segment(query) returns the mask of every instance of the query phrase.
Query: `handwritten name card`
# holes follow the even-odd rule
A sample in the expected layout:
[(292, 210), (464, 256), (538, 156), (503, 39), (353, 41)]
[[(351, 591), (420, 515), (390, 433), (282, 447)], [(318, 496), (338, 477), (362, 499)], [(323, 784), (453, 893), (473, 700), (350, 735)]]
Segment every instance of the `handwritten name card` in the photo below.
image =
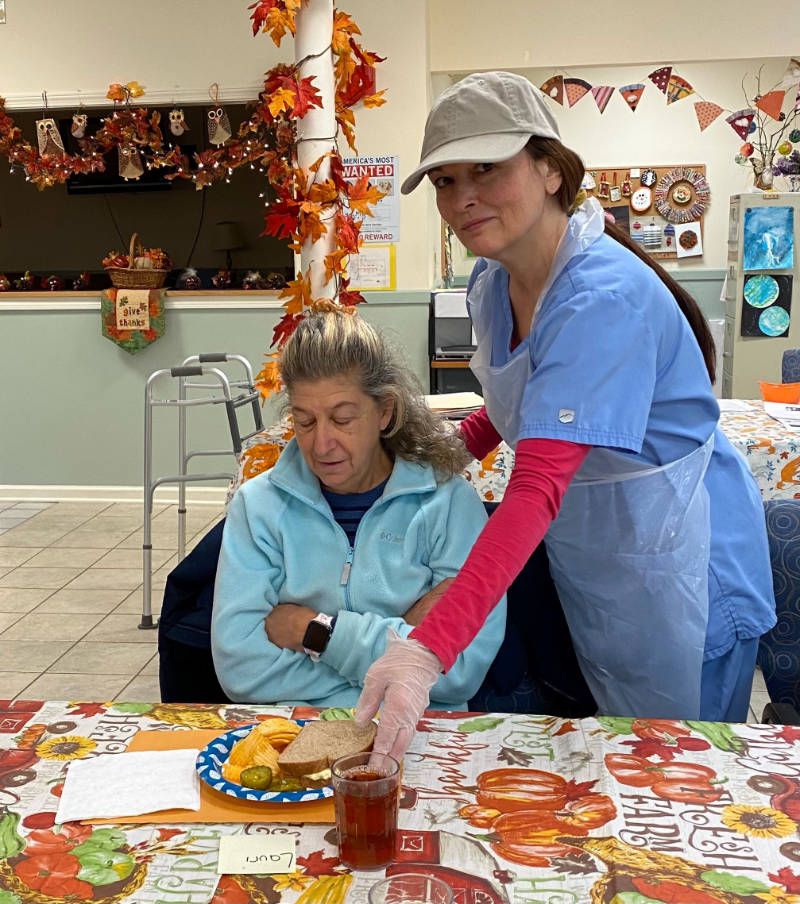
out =
[(295, 871), (295, 841), (293, 836), (248, 835), (235, 835), (220, 838), (219, 854), (217, 871), (221, 874), (266, 874), (289, 873)]

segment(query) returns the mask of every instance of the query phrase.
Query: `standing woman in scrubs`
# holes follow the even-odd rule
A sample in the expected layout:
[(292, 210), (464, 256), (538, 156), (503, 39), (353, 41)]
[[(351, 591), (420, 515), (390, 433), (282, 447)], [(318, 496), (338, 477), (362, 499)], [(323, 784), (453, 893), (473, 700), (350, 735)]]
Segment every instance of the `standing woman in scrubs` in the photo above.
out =
[(501, 71), (470, 75), (440, 95), (427, 118), (420, 164), (402, 185), (404, 194), (429, 177), (442, 217), (477, 260), (468, 284), (467, 301), (478, 344), (471, 365), (482, 386), (485, 407), (462, 422), (462, 437), (473, 455), (480, 459), (502, 439), (515, 449), (515, 463), (503, 500), (477, 539), (462, 569), (407, 639), (393, 643), (367, 672), (356, 716), (370, 719), (383, 700), (376, 750), (403, 755), (438, 673), (448, 669), (543, 538), (581, 669), (602, 714), (737, 722), (746, 718), (759, 636), (776, 622), (762, 500), (746, 464), (717, 427), (719, 409), (712, 393), (714, 347), (706, 321), (693, 299), (623, 233), (607, 223), (598, 201), (578, 195), (585, 168), (577, 154), (560, 143), (558, 128), (540, 92), (521, 76)]

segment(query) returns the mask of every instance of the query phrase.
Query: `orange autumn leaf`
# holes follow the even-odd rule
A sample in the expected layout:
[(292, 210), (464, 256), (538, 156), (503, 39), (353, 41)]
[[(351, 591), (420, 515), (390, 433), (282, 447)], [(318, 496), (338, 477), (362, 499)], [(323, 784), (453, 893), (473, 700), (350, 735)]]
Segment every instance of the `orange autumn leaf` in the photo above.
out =
[(336, 112), (336, 119), (346, 139), (348, 144), (355, 154), (357, 154), (354, 131), (355, 120), (352, 111), (348, 108), (342, 107), (337, 103)]
[(326, 284), (333, 278), (334, 274), (343, 274), (348, 251), (342, 249), (338, 249), (324, 256), (325, 280)]
[(385, 92), (385, 88), (373, 94), (364, 96), (361, 101), (365, 107), (377, 107), (382, 105), (387, 102), (382, 96)]
[(327, 232), (327, 228), (320, 218), (320, 205), (306, 201), (301, 204), (297, 223), (296, 234), (300, 243), (309, 240), (313, 242), (317, 241), (321, 236)]
[(296, 95), (292, 90), (285, 87), (279, 88), (270, 95), (270, 99), (268, 103), (268, 107), (272, 115), (276, 116), (281, 112), (285, 110), (291, 110), (294, 104)]
[(331, 44), (331, 49), (336, 54), (350, 53), (350, 35), (355, 34), (361, 34), (360, 30), (350, 17), (345, 13), (340, 10), (334, 10), (333, 29)]
[(340, 89), (348, 83), (354, 72), (357, 64), (354, 55), (350, 53), (343, 53), (337, 57), (334, 66), (334, 77), (338, 88)]
[(110, 83), (106, 96), (108, 99), (119, 103), (125, 99), (126, 93), (124, 87), (119, 83)]
[(282, 386), (275, 352), (267, 357), (262, 368), (256, 376), (254, 384), (259, 390), (261, 398), (263, 399), (273, 392), (279, 391)]
[(315, 183), (310, 186), (307, 197), (309, 201), (324, 204), (335, 200), (338, 196), (338, 192), (335, 185), (331, 179), (327, 179), (320, 183)]
[(368, 176), (364, 175), (348, 186), (348, 198), (350, 208), (368, 216), (374, 215), (368, 206), (374, 204), (384, 197), (386, 193), (381, 191), (369, 183)]
[(279, 46), (284, 35), (289, 31), (293, 36), (295, 33), (295, 16), (293, 11), (274, 7), (268, 11), (262, 28), (262, 32), (269, 33), (275, 45)]
[(308, 277), (301, 274), (295, 279), (288, 282), (285, 288), (280, 291), (279, 298), (286, 298), (284, 305), (287, 314), (292, 315), (300, 314), (305, 307), (310, 305), (312, 301), (311, 295), (310, 282)]

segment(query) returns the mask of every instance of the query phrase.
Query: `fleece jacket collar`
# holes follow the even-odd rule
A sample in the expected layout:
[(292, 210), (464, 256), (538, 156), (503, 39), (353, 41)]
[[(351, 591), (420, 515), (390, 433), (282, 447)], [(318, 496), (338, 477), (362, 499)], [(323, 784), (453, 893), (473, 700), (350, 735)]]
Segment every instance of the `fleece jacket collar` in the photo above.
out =
[[(295, 438), (292, 438), (280, 455), (276, 464), (269, 472), (269, 479), (273, 485), (315, 508), (327, 510), (329, 506), (322, 493), (319, 480), (309, 469), (300, 451)], [(437, 486), (432, 467), (397, 457), (390, 476), (381, 498), (385, 501), (396, 496), (412, 493), (433, 493)]]

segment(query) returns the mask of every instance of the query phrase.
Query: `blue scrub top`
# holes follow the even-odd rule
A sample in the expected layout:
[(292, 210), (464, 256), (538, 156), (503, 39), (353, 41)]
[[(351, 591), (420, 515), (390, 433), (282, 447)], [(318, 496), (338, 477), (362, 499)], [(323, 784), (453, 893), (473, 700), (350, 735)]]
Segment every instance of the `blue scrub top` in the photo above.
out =
[[(714, 434), (714, 449), (704, 481), (711, 501), (711, 547), (709, 577), (709, 616), (704, 659), (723, 655), (740, 639), (757, 638), (775, 623), (771, 573), (762, 500), (746, 463), (717, 426), (719, 411), (700, 350), (688, 323), (668, 289), (646, 264), (605, 234), (571, 258), (538, 305), (531, 331), (522, 343), (509, 352), (513, 324), (508, 293), (508, 273), (498, 262), (478, 259), (467, 290), (470, 312), (485, 304), (494, 305), (492, 346), (491, 365), (500, 367), (517, 355), (530, 355), (531, 373), (523, 395), (519, 438), (553, 438), (611, 448), (654, 465), (666, 464), (691, 452)], [(477, 274), (487, 271), (480, 297), (472, 291)], [(574, 411), (572, 422), (562, 423), (557, 415), (565, 408)]]

